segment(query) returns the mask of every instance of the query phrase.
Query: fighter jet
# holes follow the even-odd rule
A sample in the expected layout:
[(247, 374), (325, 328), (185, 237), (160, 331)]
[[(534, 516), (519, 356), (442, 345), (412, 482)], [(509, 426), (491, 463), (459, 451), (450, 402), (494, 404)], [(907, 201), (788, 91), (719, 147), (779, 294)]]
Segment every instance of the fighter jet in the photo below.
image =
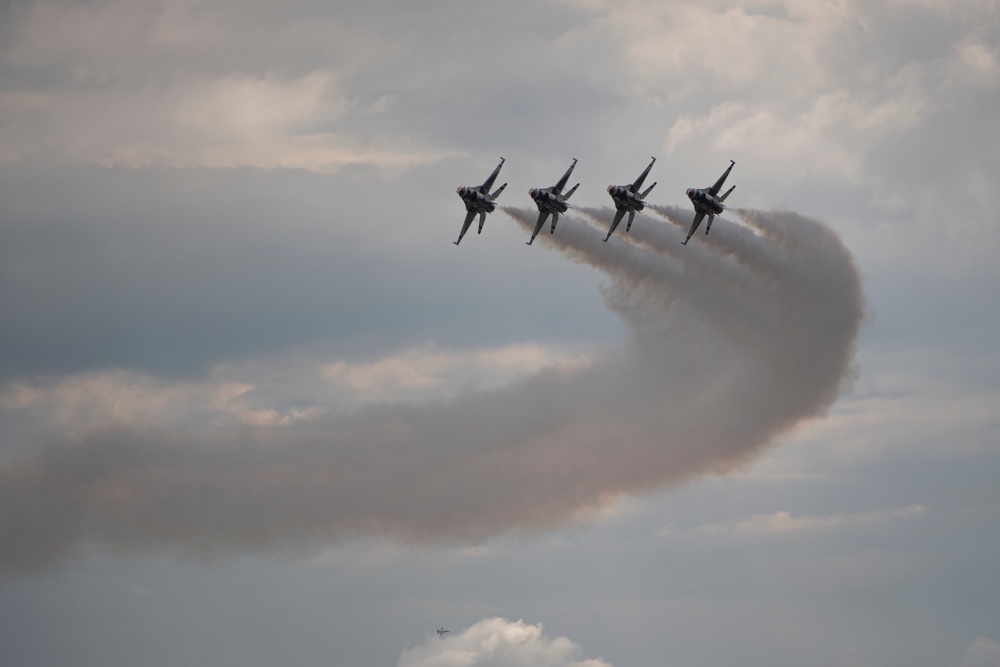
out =
[(626, 231), (629, 231), (636, 212), (643, 210), (645, 204), (643, 200), (655, 186), (656, 181), (647, 189), (640, 193), (643, 182), (657, 158), (653, 157), (651, 162), (633, 183), (629, 185), (608, 185), (607, 190), (613, 199), (617, 210), (608, 233), (604, 241), (608, 240), (624, 216), (627, 211), (629, 215)]
[(481, 186), (462, 186), (456, 189), (465, 204), (467, 212), (458, 240), (453, 243), (458, 245), (469, 228), (475, 216), (479, 213), (480, 219), (478, 233), (482, 232), (487, 213), (493, 212), (496, 208), (495, 199), (506, 187), (507, 183), (503, 184), (494, 192), (490, 195), (489, 191), (497, 177), (506, 159), (501, 156), (500, 163)]
[(439, 637), (443, 637), (444, 635), (445, 634), (450, 632), (450, 630), (444, 629), (443, 626), (435, 631), (437, 633)]
[(570, 167), (554, 186), (547, 188), (530, 188), (529, 194), (536, 204), (540, 213), (530, 240), (526, 243), (530, 245), (541, 229), (548, 216), (553, 215), (550, 233), (554, 233), (560, 213), (565, 213), (568, 208), (567, 201), (579, 186), (579, 182), (563, 196), (562, 192), (577, 162), (575, 157)]
[(715, 216), (721, 214), (725, 207), (723, 203), (735, 188), (735, 184), (719, 198), (718, 193), (736, 162), (731, 160), (729, 166), (723, 174), (711, 187), (699, 189), (691, 188), (687, 189), (686, 193), (695, 208), (695, 216), (686, 239), (682, 243), (686, 245), (704, 217), (708, 214), (708, 220), (705, 233), (708, 234)]

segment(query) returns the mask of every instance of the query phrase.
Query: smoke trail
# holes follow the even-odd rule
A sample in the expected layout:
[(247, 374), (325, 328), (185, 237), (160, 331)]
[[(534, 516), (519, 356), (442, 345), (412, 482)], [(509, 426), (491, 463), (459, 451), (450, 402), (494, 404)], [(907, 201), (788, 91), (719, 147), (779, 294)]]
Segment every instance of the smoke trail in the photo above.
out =
[[(531, 253), (551, 248), (607, 273), (606, 303), (629, 325), (626, 343), (585, 368), (544, 370), (508, 387), (464, 395), (452, 401), (419, 406), (388, 404), (350, 416), (293, 430), (264, 429), (199, 436), (183, 431), (104, 431), (49, 445), (36, 459), (0, 470), (0, 564), (17, 569), (38, 568), (92, 545), (112, 550), (166, 550), (199, 556), (307, 543), (372, 534), (428, 544), (481, 539), (504, 531), (546, 528), (623, 494), (658, 488), (745, 463), (784, 430), (823, 411), (835, 400), (849, 366), (863, 308), (860, 280), (850, 255), (833, 232), (820, 223), (794, 214), (742, 211), (747, 227), (717, 219), (711, 234), (680, 247), (684, 231), (652, 216), (638, 216), (629, 234), (619, 229), (609, 242), (582, 217), (566, 216), (554, 235), (541, 234)], [(518, 209), (505, 209), (529, 234), (536, 214)], [(610, 221), (612, 211), (587, 210), (593, 219)], [(680, 212), (666, 208), (667, 218), (680, 220)]]

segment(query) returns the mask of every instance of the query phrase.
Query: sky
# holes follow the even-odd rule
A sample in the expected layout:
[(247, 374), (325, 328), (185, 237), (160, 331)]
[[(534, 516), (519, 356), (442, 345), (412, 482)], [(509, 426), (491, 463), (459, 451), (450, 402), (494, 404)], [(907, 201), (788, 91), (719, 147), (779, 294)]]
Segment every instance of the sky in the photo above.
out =
[[(0, 1), (0, 664), (9, 665), (385, 665), (391, 667), (615, 667), (647, 666), (1000, 667), (1000, 353), (1000, 264), (1000, 133), (1000, 6), (993, 0), (903, 0), (431, 2), (41, 1)], [(573, 208), (527, 247), (536, 212), (526, 190), (553, 185), (575, 157)], [(684, 190), (710, 185), (734, 159), (727, 213), (682, 246), (693, 213)], [(503, 157), (501, 206), (455, 246), (465, 212), (456, 187), (480, 184)], [(603, 243), (613, 212), (606, 185), (631, 183), (653, 157), (647, 209)]]

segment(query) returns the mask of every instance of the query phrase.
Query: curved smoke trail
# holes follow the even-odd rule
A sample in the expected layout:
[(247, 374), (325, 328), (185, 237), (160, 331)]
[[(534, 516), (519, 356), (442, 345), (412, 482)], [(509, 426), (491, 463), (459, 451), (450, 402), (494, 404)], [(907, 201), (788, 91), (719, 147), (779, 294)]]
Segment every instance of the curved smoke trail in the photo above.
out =
[[(662, 487), (746, 462), (784, 430), (827, 409), (837, 396), (850, 365), (863, 308), (860, 278), (848, 251), (829, 227), (789, 212), (739, 211), (745, 226), (719, 219), (711, 232), (680, 246), (691, 213), (665, 207), (657, 211), (675, 223), (640, 214), (628, 234), (621, 229), (607, 244), (601, 241), (612, 211), (590, 210), (564, 218), (554, 235), (544, 234), (530, 253), (549, 247), (607, 273), (606, 303), (629, 325), (626, 343), (582, 369), (548, 369), (508, 387), (464, 395), (450, 402), (418, 406), (391, 404), (294, 431), (271, 429), (206, 436), (180, 432), (122, 430), (87, 434), (71, 442), (53, 442), (35, 460), (0, 470), (0, 564), (15, 568), (40, 567), (93, 545), (112, 550), (159, 549), (195, 554), (211, 554), (373, 534), (425, 543), (479, 539), (512, 529), (548, 527), (620, 495)], [(504, 209), (529, 232), (535, 212)]]

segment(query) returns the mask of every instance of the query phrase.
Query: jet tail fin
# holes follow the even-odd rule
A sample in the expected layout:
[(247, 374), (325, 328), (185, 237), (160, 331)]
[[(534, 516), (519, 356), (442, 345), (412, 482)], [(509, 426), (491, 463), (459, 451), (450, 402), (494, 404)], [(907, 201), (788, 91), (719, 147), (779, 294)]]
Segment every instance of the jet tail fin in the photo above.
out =
[(710, 194), (717, 196), (719, 191), (736, 163), (730, 159), (730, 164), (729, 166), (718, 180), (709, 188)]
[(486, 218), (486, 213), (484, 212), (480, 214), (480, 218), (479, 225), (477, 233), (481, 234), (481, 233), (483, 229)]
[(652, 190), (655, 187), (657, 183), (655, 182), (648, 187), (645, 191), (640, 194), (640, 197), (644, 199)]
[(559, 219), (559, 214), (555, 212), (552, 216), (552, 221), (551, 225), (550, 234), (554, 233), (557, 224)]
[(708, 217), (706, 228), (706, 235), (708, 234), (711, 228), (715, 216), (710, 214)]
[(731, 187), (721, 196), (720, 201), (725, 201), (731, 192), (732, 193), (736, 186), (734, 185)]
[(490, 198), (495, 200), (498, 195), (507, 187), (507, 183), (502, 184), (497, 190), (490, 195)]
[(627, 223), (626, 232), (629, 232), (635, 216), (635, 211), (630, 209), (629, 214), (629, 218)]
[(570, 189), (564, 197), (564, 199), (568, 200), (577, 189), (578, 188), (580, 184), (578, 183)]

